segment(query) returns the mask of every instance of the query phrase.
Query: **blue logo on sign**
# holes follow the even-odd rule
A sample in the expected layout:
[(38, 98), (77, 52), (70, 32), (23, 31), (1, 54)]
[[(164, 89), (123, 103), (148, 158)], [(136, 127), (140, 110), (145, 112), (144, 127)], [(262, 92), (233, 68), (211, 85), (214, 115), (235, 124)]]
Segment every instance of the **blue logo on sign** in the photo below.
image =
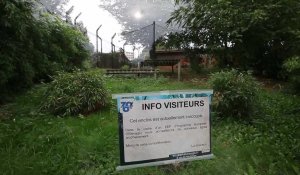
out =
[(121, 106), (124, 112), (129, 112), (130, 109), (132, 109), (133, 103), (134, 102), (121, 102)]

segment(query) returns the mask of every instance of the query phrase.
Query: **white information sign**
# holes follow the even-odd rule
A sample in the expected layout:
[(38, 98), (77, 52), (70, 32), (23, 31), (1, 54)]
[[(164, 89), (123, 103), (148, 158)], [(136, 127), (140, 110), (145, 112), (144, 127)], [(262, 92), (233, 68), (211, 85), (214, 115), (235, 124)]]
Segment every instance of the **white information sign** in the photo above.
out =
[(146, 166), (173, 163), (180, 161), (194, 160), (208, 158), (212, 157), (211, 149), (210, 104), (212, 95), (212, 91), (201, 91), (192, 90), (188, 91), (174, 91), (153, 93), (137, 94), (124, 94), (114, 95), (117, 99), (118, 103), (119, 121), (119, 126), (121, 162), (119, 169), (123, 169)]

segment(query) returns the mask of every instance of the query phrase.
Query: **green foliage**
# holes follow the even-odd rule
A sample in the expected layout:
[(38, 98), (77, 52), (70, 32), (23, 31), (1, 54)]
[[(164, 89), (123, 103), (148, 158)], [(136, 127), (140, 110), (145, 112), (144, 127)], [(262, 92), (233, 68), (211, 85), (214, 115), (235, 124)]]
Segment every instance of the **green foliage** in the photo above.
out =
[(190, 61), (190, 65), (191, 69), (197, 73), (200, 73), (201, 71), (200, 61), (200, 57), (199, 53), (203, 52), (203, 50), (201, 49), (185, 49), (184, 53), (186, 56)]
[[(0, 1), (0, 34), (1, 38), (0, 43), (0, 91), (2, 92), (6, 90), (5, 86), (11, 86), (8, 88), (14, 88), (28, 86), (32, 84), (32, 80), (35, 74), (34, 67), (29, 61), (27, 56), (29, 55), (28, 53), (32, 48), (33, 43), (33, 39), (25, 40), (29, 38), (36, 33), (31, 33), (30, 29), (34, 29), (34, 19), (32, 15), (31, 8), (32, 4), (27, 1)], [(31, 55), (29, 56), (33, 57), (36, 55)], [(31, 54), (34, 53), (35, 49)], [(19, 85), (15, 87), (15, 85)]]
[(169, 23), (177, 23), (182, 26), (185, 30), (181, 40), (186, 43), (181, 45), (185, 45), (192, 43), (199, 48), (205, 48), (206, 52), (216, 54), (218, 59), (218, 63), (222, 66), (232, 65), (236, 65), (242, 68), (257, 70), (256, 71), (261, 74), (276, 77), (281, 70), (284, 59), (299, 54), (300, 48), (300, 0), (267, 0), (263, 1), (259, 0), (248, 1), (240, 0), (182, 0), (177, 0), (177, 3), (182, 5), (176, 10), (173, 13)]
[(24, 1), (12, 0), (10, 1), (0, 1), (0, 34), (1, 38), (0, 43), (0, 103), (4, 101), (5, 94), (9, 92), (15, 92), (31, 86), (35, 83), (44, 80), (49, 80), (49, 75), (53, 75), (57, 71), (69, 71), (75, 68), (82, 68), (83, 61), (88, 59), (89, 55), (89, 52), (86, 47), (89, 39), (74, 27), (66, 23), (57, 17), (49, 14), (44, 14), (35, 9), (34, 1)]
[(300, 69), (300, 57), (296, 56), (297, 57), (293, 57), (287, 60), (286, 61), (284, 64), (285, 69), (289, 72), (299, 71)]
[(296, 92), (300, 93), (300, 57), (298, 56), (290, 58), (286, 61), (285, 62), (283, 66), (287, 71), (289, 73), (289, 77), (292, 87), (295, 91)]
[(59, 64), (57, 65), (61, 66), (59, 70), (65, 70), (70, 71), (76, 68), (83, 68), (83, 63), (89, 58), (90, 54), (87, 47), (88, 45), (88, 38), (80, 31), (56, 17), (47, 14), (43, 14), (38, 21), (40, 25), (39, 28), (44, 30), (43, 34), (45, 34), (44, 37), (50, 40), (47, 42), (43, 40), (40, 42), (46, 42), (42, 51), (45, 52), (50, 63)]
[(225, 117), (231, 117), (229, 116), (240, 118), (245, 118), (250, 117), (253, 113), (257, 102), (258, 84), (250, 74), (238, 72), (238, 71), (233, 69), (229, 71), (223, 71), (212, 74), (209, 80), (209, 83), (213, 89), (215, 94), (215, 101), (214, 106), (216, 111), (220, 116)]
[(100, 110), (109, 105), (110, 101), (109, 96), (102, 78), (103, 75), (95, 73), (89, 72), (75, 72), (73, 73), (62, 73), (55, 77), (52, 83), (50, 83), (46, 93), (45, 99), (42, 105), (41, 109), (55, 115), (67, 116), (71, 115), (73, 116), (81, 114), (85, 115), (90, 113), (96, 111)]
[(129, 70), (130, 68), (130, 66), (128, 65), (124, 65), (120, 68), (123, 70)]
[[(5, 174), (103, 174), (141, 175), (145, 174), (166, 175), (172, 174), (177, 175), (206, 174), (241, 174), (274, 175), (283, 174), (294, 175), (299, 174), (300, 150), (300, 130), (300, 101), (299, 97), (276, 92), (260, 91), (259, 98), (263, 109), (259, 115), (253, 119), (251, 124), (238, 121), (231, 118), (221, 120), (216, 117), (212, 116), (212, 148), (215, 158), (210, 160), (203, 160), (188, 162), (174, 166), (159, 166), (139, 168), (117, 172), (115, 170), (119, 163), (119, 156), (117, 111), (115, 107), (101, 111), (83, 118), (61, 118), (46, 114), (40, 114), (34, 111), (36, 107), (44, 98), (43, 93), (46, 89), (44, 85), (39, 85), (26, 94), (19, 96), (13, 104), (0, 107), (0, 173)], [(187, 82), (175, 82), (162, 78), (157, 81), (152, 78), (131, 79), (117, 78), (105, 78), (108, 86), (113, 93), (123, 93), (127, 87), (134, 92), (176, 89), (192, 89), (200, 87)], [(11, 115), (4, 120), (1, 116), (2, 110)]]

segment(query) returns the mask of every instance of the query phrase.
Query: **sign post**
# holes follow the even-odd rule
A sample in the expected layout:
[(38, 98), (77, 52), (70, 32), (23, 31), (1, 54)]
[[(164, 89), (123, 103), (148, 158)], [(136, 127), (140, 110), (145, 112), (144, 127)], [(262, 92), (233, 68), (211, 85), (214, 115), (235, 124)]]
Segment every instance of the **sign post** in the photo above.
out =
[(190, 161), (202, 159), (209, 159), (213, 157), (211, 149), (211, 136), (210, 113), (210, 107), (213, 91), (211, 90), (187, 90), (185, 91), (168, 91), (148, 93), (133, 94), (116, 94), (112, 97), (117, 99), (119, 130), (120, 156), (120, 162), (121, 166), (117, 167), (117, 170), (121, 170), (140, 167), (177, 163), (184, 161)]

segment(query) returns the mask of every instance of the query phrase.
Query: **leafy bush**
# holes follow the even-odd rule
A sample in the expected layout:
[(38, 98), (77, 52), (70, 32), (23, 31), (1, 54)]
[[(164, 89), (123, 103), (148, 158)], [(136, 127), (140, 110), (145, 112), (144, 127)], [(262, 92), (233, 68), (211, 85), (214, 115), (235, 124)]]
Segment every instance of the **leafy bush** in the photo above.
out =
[(56, 115), (66, 116), (70, 115), (72, 116), (80, 114), (88, 114), (95, 111), (99, 110), (107, 106), (110, 102), (107, 90), (102, 79), (101, 74), (95, 74), (91, 72), (75, 72), (73, 73), (62, 73), (55, 77), (53, 82), (50, 83), (46, 93), (45, 101), (41, 107), (42, 111), (46, 111)]
[(130, 68), (130, 66), (128, 65), (124, 65), (120, 68), (123, 70), (129, 70)]
[(289, 78), (292, 86), (294, 90), (296, 90), (299, 94), (300, 90), (300, 57), (296, 56), (289, 59), (285, 62), (283, 66), (287, 71), (289, 74)]
[(42, 80), (49, 80), (49, 76), (53, 75), (56, 71), (69, 71), (74, 69), (83, 67), (83, 62), (89, 58), (90, 53), (87, 47), (89, 41), (87, 37), (73, 26), (65, 22), (61, 19), (53, 15), (41, 12), (35, 5), (35, 1), (27, 1), (12, 0), (8, 1), (0, 1), (0, 34), (1, 38), (0, 43), (0, 103), (5, 101), (7, 94), (12, 94), (29, 87)]
[(245, 118), (250, 116), (254, 110), (255, 105), (257, 101), (258, 83), (254, 79), (249, 73), (241, 73), (233, 69), (229, 71), (223, 71), (212, 74), (209, 80), (209, 83), (213, 88), (215, 92), (215, 98), (214, 106), (217, 113), (222, 116), (231, 116), (241, 118)]

